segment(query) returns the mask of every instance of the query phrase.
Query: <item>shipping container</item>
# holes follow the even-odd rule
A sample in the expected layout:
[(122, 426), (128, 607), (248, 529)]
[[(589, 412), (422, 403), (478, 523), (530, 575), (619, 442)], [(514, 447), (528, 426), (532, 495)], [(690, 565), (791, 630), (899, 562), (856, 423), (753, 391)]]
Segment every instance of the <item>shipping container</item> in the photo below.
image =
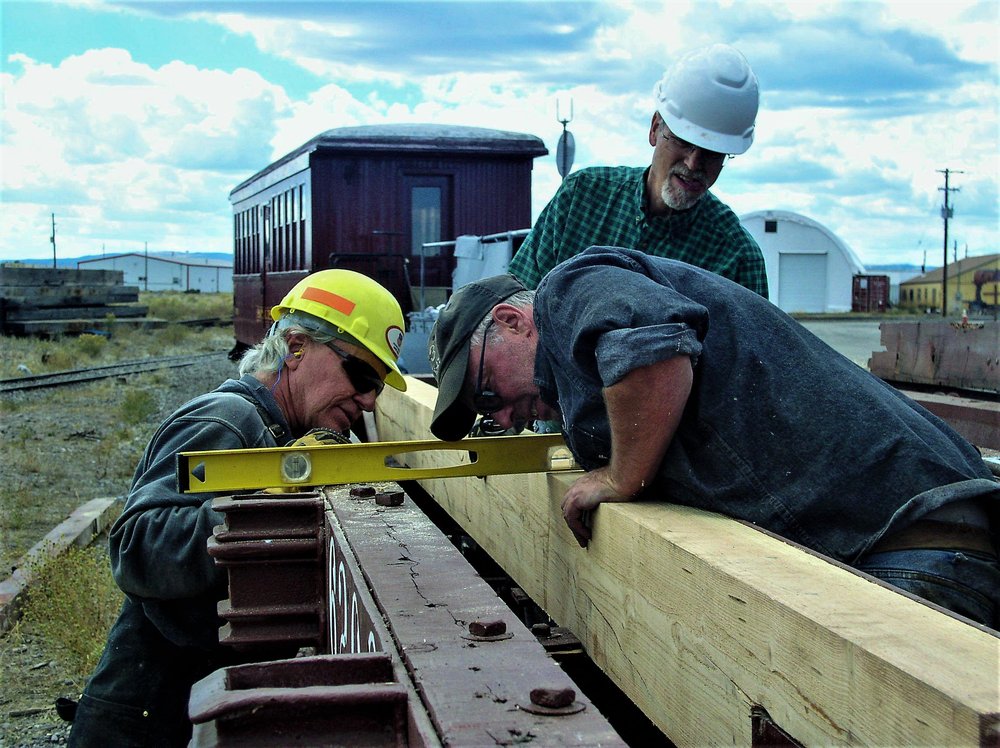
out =
[(852, 296), (852, 312), (885, 312), (889, 307), (889, 298), (890, 288), (889, 275), (854, 275), (853, 279)]

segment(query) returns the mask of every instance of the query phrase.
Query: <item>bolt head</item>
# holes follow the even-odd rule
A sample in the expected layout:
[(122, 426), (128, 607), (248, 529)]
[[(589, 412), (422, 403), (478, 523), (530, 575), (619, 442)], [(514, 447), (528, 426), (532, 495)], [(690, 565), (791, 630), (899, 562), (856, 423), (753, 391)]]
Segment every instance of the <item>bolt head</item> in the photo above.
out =
[(486, 621), (477, 621), (470, 622), (469, 627), (470, 634), (481, 637), (498, 636), (505, 634), (507, 630), (506, 622), (502, 620)]
[(530, 690), (530, 702), (536, 706), (555, 709), (564, 708), (572, 705), (575, 700), (575, 690), (571, 688), (540, 687)]

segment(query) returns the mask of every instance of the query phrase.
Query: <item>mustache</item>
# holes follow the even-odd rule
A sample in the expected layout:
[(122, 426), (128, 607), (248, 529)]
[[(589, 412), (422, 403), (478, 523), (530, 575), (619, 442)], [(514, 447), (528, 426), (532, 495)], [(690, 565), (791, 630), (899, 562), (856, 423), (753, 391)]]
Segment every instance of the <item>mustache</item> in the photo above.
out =
[(704, 170), (692, 170), (682, 164), (678, 164), (670, 169), (670, 175), (677, 175), (689, 181), (695, 181), (703, 185), (707, 184), (708, 179), (707, 174)]

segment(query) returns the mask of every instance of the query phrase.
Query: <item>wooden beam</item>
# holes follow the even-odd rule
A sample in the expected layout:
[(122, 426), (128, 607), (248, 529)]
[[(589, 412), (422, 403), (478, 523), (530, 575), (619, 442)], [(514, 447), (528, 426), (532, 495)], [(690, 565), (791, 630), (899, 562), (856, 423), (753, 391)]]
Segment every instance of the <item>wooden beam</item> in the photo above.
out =
[(981, 448), (1000, 450), (1000, 402), (968, 398), (951, 394), (927, 393), (901, 389), (902, 393), (945, 421), (969, 442)]
[[(594, 538), (587, 550), (578, 547), (561, 517), (560, 500), (574, 476), (565, 473), (421, 481), (431, 495), (553, 619), (580, 638), (590, 656), (676, 745), (751, 745), (751, 709), (762, 706), (778, 726), (804, 745), (997, 745), (1000, 741), (1000, 638), (995, 634), (951, 616), (815, 554), (745, 524), (699, 510), (657, 502), (603, 505), (595, 514)], [(435, 388), (411, 378), (407, 394), (387, 389), (379, 399), (378, 429), (381, 440), (428, 438)], [(421, 467), (434, 465), (437, 452), (413, 454)]]
[(887, 350), (873, 352), (869, 362), (869, 370), (877, 376), (891, 382), (905, 382), (979, 390), (1000, 393), (1000, 370), (996, 362), (996, 353), (1000, 348), (1000, 322), (988, 320), (971, 322), (965, 325), (943, 321), (894, 321), (880, 323), (881, 343)]

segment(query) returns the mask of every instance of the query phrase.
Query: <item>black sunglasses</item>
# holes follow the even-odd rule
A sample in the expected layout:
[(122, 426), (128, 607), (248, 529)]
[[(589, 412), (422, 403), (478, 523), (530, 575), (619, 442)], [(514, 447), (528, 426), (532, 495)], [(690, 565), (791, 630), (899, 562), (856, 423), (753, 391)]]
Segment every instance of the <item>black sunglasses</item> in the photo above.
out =
[(331, 343), (325, 344), (342, 359), (342, 367), (352, 386), (361, 395), (374, 391), (377, 397), (386, 386), (382, 378), (370, 364), (359, 358), (343, 351)]
[(485, 352), (488, 332), (494, 321), (491, 317), (484, 329), (476, 388), (473, 397), (473, 406), (476, 412), (483, 415), (490, 415), (503, 407), (503, 399), (494, 391), (482, 389)]

